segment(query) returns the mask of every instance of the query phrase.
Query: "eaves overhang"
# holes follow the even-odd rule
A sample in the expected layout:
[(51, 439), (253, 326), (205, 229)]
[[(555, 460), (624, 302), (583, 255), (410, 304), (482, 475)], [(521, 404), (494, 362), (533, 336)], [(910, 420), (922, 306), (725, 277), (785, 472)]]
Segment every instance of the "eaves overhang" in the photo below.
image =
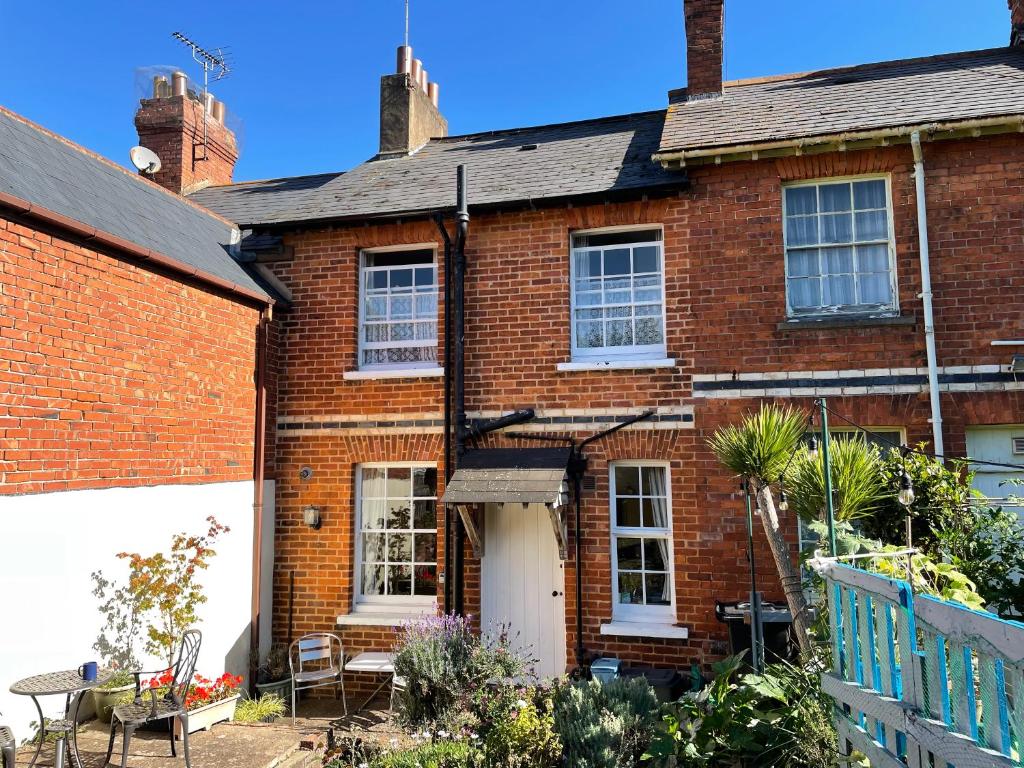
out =
[(956, 121), (903, 125), (838, 133), (802, 136), (783, 139), (734, 144), (661, 150), (653, 155), (652, 159), (666, 169), (679, 170), (689, 166), (715, 164), (840, 151), (848, 151), (900, 144), (909, 144), (911, 135), (918, 132), (924, 140), (933, 141), (978, 137), (1024, 131), (1024, 114), (1015, 113), (1008, 115)]

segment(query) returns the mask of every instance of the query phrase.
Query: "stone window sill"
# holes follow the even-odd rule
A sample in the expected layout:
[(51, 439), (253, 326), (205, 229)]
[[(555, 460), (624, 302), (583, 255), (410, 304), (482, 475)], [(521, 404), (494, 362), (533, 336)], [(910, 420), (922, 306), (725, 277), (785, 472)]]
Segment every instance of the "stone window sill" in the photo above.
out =
[(568, 372), (614, 370), (626, 370), (631, 369), (638, 370), (649, 369), (670, 368), (676, 365), (675, 359), (671, 358), (654, 359), (593, 361), (573, 361), (557, 363), (558, 372)]
[(397, 627), (406, 622), (434, 615), (434, 610), (428, 610), (420, 611), (413, 609), (405, 611), (382, 612), (362, 611), (355, 611), (348, 614), (337, 616), (336, 623), (340, 626), (368, 626)]
[(441, 367), (424, 367), (418, 368), (374, 369), (344, 371), (343, 380), (365, 380), (384, 379), (441, 377), (445, 370)]
[(810, 331), (830, 329), (867, 327), (910, 326), (917, 324), (916, 315), (901, 315), (892, 317), (838, 316), (818, 319), (808, 318), (794, 319), (777, 323), (776, 328), (781, 331)]
[(649, 638), (688, 639), (688, 628), (670, 624), (617, 621), (600, 624), (600, 635)]

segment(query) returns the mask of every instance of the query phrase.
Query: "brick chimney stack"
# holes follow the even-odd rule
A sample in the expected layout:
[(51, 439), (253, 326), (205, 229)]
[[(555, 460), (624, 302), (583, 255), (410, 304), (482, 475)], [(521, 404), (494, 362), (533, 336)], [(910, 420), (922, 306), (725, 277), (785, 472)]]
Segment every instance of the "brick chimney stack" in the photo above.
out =
[(438, 109), (439, 89), (437, 83), (430, 82), (421, 61), (412, 57), (412, 47), (402, 45), (398, 49), (397, 73), (381, 77), (380, 118), (380, 141), (379, 156), (384, 157), (394, 157), (408, 154), (418, 149), (431, 138), (447, 136), (448, 132), (447, 122)]
[(232, 180), (233, 170), (238, 157), (237, 143), (233, 132), (224, 125), (225, 113), (224, 105), (209, 94), (205, 105), (200, 94), (189, 91), (186, 75), (175, 71), (170, 82), (163, 76), (153, 77), (153, 97), (141, 100), (135, 119), (140, 144), (154, 151), (161, 161), (161, 170), (149, 177), (174, 193), (185, 194), (210, 185), (229, 184)]
[(1024, 45), (1024, 0), (1008, 0), (1008, 5), (1011, 16), (1011, 33), (1010, 44), (1016, 46)]
[(724, 0), (684, 0), (687, 73), (686, 99), (691, 100), (721, 96), (723, 76)]

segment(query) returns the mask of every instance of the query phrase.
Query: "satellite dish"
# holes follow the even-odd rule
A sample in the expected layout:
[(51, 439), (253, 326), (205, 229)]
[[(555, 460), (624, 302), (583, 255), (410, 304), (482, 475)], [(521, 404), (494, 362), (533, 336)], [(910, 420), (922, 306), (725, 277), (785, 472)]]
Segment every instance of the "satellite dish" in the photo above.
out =
[(132, 164), (140, 171), (147, 174), (154, 174), (161, 169), (161, 161), (154, 151), (142, 146), (136, 146), (131, 149), (129, 153)]

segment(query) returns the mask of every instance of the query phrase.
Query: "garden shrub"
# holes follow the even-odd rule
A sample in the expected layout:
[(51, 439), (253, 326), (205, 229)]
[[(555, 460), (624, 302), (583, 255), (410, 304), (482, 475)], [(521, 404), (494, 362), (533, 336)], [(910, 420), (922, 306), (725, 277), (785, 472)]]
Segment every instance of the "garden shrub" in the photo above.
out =
[(483, 734), (485, 762), (488, 768), (553, 768), (561, 764), (562, 744), (556, 731), (553, 713), (554, 706), (549, 692), (543, 689), (503, 686), (477, 700), (476, 710), (479, 724), (478, 730)]
[(650, 743), (658, 717), (659, 705), (653, 690), (643, 677), (626, 679), (620, 678), (604, 684), (594, 680), (577, 683), (564, 683), (556, 687), (554, 694), (554, 716), (555, 728), (561, 739), (568, 764), (580, 768), (630, 768), (636, 765)]
[(412, 748), (388, 752), (376, 758), (370, 764), (371, 768), (482, 768), (486, 765), (480, 752), (469, 744), (462, 741), (439, 741)]
[(819, 676), (825, 660), (811, 658), (800, 668), (784, 663), (769, 665), (764, 673), (738, 676), (743, 656), (734, 656), (712, 666), (716, 677), (698, 693), (686, 695), (670, 706), (644, 758), (656, 765), (674, 764), (680, 768), (747, 766), (751, 768), (825, 768), (838, 765), (838, 740), (832, 725), (832, 703), (821, 691)]
[(467, 697), (483, 688), (488, 680), (522, 677), (532, 664), (524, 655), (512, 649), (507, 632), (501, 631), (491, 638), (473, 632), (469, 617), (453, 615), (430, 617), (403, 625), (399, 630), (394, 663), (396, 674), (406, 679), (406, 690), (402, 692), (402, 716), (411, 725), (446, 723), (465, 709)]

